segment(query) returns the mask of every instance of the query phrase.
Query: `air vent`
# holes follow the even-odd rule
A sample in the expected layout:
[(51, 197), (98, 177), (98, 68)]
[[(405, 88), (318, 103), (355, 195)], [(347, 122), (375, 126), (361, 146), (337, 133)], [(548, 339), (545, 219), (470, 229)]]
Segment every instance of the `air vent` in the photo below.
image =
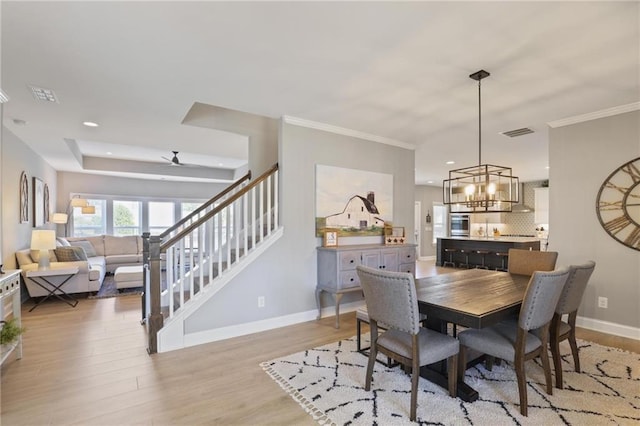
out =
[(534, 133), (533, 129), (527, 128), (522, 128), (513, 130), (504, 132), (500, 133), (502, 134), (509, 137), (516, 137), (532, 133)]
[(9, 98), (0, 88), (0, 103), (6, 103), (9, 99)]
[(42, 88), (33, 86), (29, 86), (35, 99), (43, 101), (50, 102), (58, 103), (58, 101), (54, 91), (51, 89)]

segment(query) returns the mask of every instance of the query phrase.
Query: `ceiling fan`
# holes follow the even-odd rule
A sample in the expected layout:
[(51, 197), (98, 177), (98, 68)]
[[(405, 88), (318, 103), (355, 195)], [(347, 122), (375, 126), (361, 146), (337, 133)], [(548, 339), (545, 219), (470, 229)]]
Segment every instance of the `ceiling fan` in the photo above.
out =
[(168, 161), (170, 166), (177, 166), (196, 167), (206, 167), (201, 165), (193, 164), (189, 164), (181, 162), (178, 158), (178, 151), (172, 151), (173, 155), (171, 159), (167, 157), (163, 156), (160, 157), (167, 161)]

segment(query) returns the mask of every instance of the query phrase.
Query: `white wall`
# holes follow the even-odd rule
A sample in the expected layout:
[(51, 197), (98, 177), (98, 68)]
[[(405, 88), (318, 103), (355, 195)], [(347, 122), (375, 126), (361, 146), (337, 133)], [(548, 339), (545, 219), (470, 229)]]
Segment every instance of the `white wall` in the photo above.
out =
[[(249, 266), (187, 321), (186, 329), (189, 333), (303, 312), (315, 309), (316, 263), (316, 247), (321, 244), (320, 239), (315, 237), (315, 165), (319, 164), (392, 174), (394, 178), (394, 224), (405, 226), (407, 233), (413, 234), (414, 182), (414, 151), (381, 144), (376, 144), (360, 139), (283, 123), (279, 144), (279, 154), (281, 193), (281, 222), (284, 227), (284, 236), (266, 253)], [(358, 293), (345, 295), (343, 303), (362, 298)], [(266, 296), (266, 307), (257, 308), (257, 296)], [(332, 305), (331, 297), (325, 297), (323, 306)]]
[(426, 216), (428, 211), (433, 219), (433, 202), (443, 202), (442, 191), (442, 187), (438, 186), (420, 185), (415, 186), (415, 201), (421, 202), (421, 214), (420, 223), (422, 228), (421, 235), (421, 249), (420, 253), (421, 257), (436, 256), (436, 247), (432, 244), (433, 234), (433, 221), (429, 226), (431, 230), (427, 232)]
[[(57, 195), (56, 171), (30, 148), (5, 127), (3, 129), (2, 156), (0, 160), (2, 164), (1, 193), (3, 207), (2, 212), (2, 262), (6, 269), (16, 269), (15, 251), (29, 247), (33, 225), (33, 176), (41, 179), (48, 185), (51, 205), (50, 212), (55, 212), (53, 203)], [(19, 182), (22, 171), (27, 172), (29, 183), (29, 223), (19, 223)], [(54, 224), (47, 223), (40, 229), (54, 229)]]
[[(582, 302), (579, 315), (588, 319), (587, 325), (604, 329), (618, 325), (618, 333), (626, 327), (635, 328), (626, 330), (640, 339), (640, 251), (626, 247), (609, 236), (602, 228), (598, 221), (595, 206), (598, 191), (601, 185), (611, 172), (632, 159), (640, 156), (640, 112), (635, 111), (619, 115), (556, 128), (550, 130), (550, 226), (552, 233), (549, 250), (559, 251), (558, 265), (581, 263), (590, 259), (596, 261), (596, 268)], [(598, 300), (600, 296), (608, 298), (608, 309), (598, 308)]]

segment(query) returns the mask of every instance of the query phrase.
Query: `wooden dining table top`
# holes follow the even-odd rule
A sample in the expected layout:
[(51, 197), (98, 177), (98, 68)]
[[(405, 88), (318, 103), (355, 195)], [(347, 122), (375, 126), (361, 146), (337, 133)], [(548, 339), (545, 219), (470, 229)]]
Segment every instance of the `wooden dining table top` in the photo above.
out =
[(473, 328), (481, 328), (493, 325), (504, 319), (518, 314), (530, 277), (525, 275), (519, 275), (503, 272), (480, 269), (469, 269), (435, 276), (415, 279), (420, 312), (426, 314), (429, 322), (434, 325), (436, 321), (452, 323)]

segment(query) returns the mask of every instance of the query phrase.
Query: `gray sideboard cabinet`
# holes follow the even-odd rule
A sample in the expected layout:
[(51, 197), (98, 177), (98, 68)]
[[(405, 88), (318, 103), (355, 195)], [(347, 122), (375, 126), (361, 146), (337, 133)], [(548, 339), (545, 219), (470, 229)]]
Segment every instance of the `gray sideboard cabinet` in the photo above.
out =
[(316, 302), (318, 310), (318, 319), (320, 319), (322, 310), (321, 301), (322, 292), (330, 293), (333, 297), (335, 302), (335, 314), (336, 318), (335, 327), (339, 329), (339, 307), (342, 297), (345, 293), (361, 291), (360, 284), (356, 270), (357, 265), (362, 265), (383, 270), (395, 272), (407, 272), (415, 275), (416, 244), (391, 245), (373, 244), (357, 245), (331, 247), (317, 247), (317, 275)]

